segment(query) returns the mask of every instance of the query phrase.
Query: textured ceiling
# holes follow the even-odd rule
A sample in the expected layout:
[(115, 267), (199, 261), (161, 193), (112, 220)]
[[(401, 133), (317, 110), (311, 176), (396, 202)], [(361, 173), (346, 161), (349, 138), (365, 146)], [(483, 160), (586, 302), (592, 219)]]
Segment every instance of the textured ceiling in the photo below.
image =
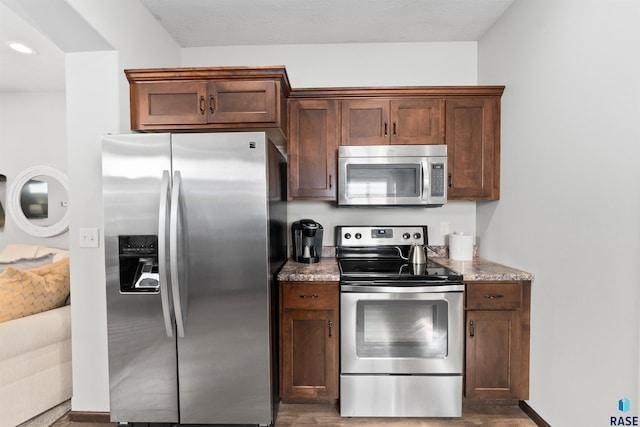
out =
[[(140, 1), (182, 47), (246, 45), (409, 42), (458, 41), (478, 41), (515, 0), (130, 0)], [(0, 0), (0, 92), (64, 90), (64, 52), (30, 25), (29, 21), (5, 5), (21, 5), (19, 0)], [(39, 55), (25, 56), (12, 51), (4, 44), (11, 40), (25, 41), (35, 47)], [(43, 2), (53, 8), (69, 8), (63, 0)], [(67, 40), (74, 40), (71, 25)], [(58, 39), (64, 38), (64, 34), (58, 34)], [(30, 0), (29, 4), (39, 2)], [(45, 13), (56, 13), (52, 10)]]
[(270, 0), (141, 0), (142, 4), (156, 17), (182, 47), (239, 45), (408, 42), (443, 41), (477, 41), (514, 0)]

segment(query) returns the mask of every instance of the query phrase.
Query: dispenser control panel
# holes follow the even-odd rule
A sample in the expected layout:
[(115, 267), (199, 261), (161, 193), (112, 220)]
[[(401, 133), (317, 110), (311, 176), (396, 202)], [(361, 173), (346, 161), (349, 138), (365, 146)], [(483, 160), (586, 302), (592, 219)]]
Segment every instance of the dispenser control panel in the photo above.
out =
[(160, 286), (158, 264), (158, 239), (156, 235), (118, 235), (119, 253), (120, 292), (124, 294), (159, 293)]

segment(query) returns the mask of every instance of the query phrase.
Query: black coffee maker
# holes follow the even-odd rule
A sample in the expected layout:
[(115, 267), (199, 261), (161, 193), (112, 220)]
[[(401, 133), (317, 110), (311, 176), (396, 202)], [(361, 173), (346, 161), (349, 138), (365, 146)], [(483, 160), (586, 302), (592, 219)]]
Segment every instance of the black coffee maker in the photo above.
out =
[(294, 258), (297, 262), (311, 264), (319, 262), (321, 255), (322, 249), (323, 229), (322, 225), (311, 219), (302, 219), (292, 224), (292, 231)]

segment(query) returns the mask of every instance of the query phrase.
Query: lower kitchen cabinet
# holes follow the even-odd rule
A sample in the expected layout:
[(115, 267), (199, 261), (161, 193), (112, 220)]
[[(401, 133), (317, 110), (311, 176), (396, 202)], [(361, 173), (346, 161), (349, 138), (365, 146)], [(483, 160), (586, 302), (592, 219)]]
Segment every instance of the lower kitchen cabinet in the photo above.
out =
[(530, 303), (530, 282), (524, 281), (508, 282), (466, 282), (466, 338), (465, 395), (466, 399), (487, 400), (527, 400), (529, 395)]
[(333, 401), (338, 398), (339, 360), (339, 282), (281, 282), (280, 294), (280, 394), (283, 401), (295, 402), (300, 401)]

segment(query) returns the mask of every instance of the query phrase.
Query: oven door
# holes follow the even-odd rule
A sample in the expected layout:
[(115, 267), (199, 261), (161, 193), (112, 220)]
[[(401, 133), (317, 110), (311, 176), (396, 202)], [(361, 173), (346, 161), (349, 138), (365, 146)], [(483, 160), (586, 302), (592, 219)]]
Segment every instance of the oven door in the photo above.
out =
[(383, 286), (364, 286), (343, 284), (341, 294), (341, 374), (461, 374), (463, 366), (463, 300), (462, 285), (418, 286), (405, 287)]

